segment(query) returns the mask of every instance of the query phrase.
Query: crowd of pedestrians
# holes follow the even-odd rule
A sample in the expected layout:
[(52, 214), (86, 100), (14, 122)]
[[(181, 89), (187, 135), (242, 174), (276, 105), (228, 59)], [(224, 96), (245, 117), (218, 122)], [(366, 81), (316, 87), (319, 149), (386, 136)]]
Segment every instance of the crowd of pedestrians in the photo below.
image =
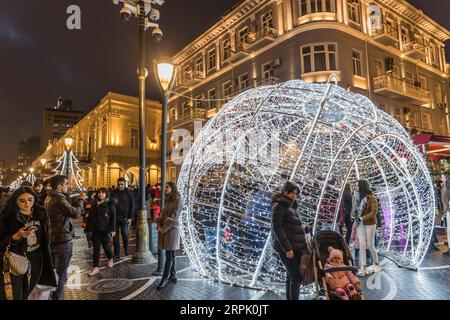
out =
[[(133, 187), (127, 187), (125, 178), (118, 178), (117, 187), (83, 190), (80, 195), (70, 196), (69, 181), (65, 176), (57, 175), (45, 181), (36, 180), (34, 184), (27, 182), (22, 183), (21, 187), (13, 191), (8, 188), (0, 189), (0, 261), (0, 265), (3, 275), (0, 279), (0, 300), (47, 300), (63, 300), (64, 289), (73, 252), (73, 241), (75, 237), (74, 219), (83, 218), (82, 226), (86, 235), (88, 246), (92, 248), (92, 268), (88, 276), (94, 276), (100, 272), (100, 252), (102, 247), (107, 258), (107, 267), (112, 268), (121, 258), (121, 247), (125, 257), (130, 255), (129, 246), (129, 228), (135, 222), (137, 189)], [(176, 283), (175, 254), (180, 247), (180, 231), (179, 218), (182, 206), (180, 196), (174, 183), (167, 183), (166, 188), (166, 206), (160, 210), (161, 184), (146, 187), (146, 203), (150, 213), (149, 221), (157, 223), (159, 234), (159, 249), (164, 250), (166, 257), (163, 277), (158, 289), (162, 289), (171, 283)]]

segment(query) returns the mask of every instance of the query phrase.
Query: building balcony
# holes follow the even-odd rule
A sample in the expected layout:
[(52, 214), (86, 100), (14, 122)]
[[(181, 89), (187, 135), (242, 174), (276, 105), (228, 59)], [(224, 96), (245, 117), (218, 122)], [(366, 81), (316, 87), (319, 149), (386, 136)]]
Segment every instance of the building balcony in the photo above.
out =
[(374, 92), (392, 98), (401, 98), (411, 103), (421, 105), (426, 104), (431, 102), (431, 96), (429, 91), (405, 81), (396, 78), (390, 75), (382, 75), (374, 78)]
[(312, 13), (308, 14), (298, 17), (297, 23), (299, 25), (312, 22), (321, 21), (336, 21), (337, 19), (336, 13), (332, 12), (315, 12), (317, 13)]
[(183, 114), (178, 117), (174, 118), (170, 118), (169, 124), (170, 123), (171, 128), (177, 127), (182, 125), (196, 120), (201, 121), (205, 121), (207, 118), (207, 110), (205, 109), (197, 108), (193, 107), (189, 112)]
[(205, 79), (205, 73), (203, 72), (197, 71), (191, 72), (193, 71), (190, 72), (185, 74), (181, 82), (183, 86), (188, 86), (188, 87), (196, 84)]
[(418, 40), (415, 40), (411, 42), (403, 45), (403, 50), (408, 57), (415, 59), (421, 59), (427, 57), (426, 48), (423, 42)]
[(271, 28), (267, 27), (262, 29), (258, 32), (251, 35), (249, 37), (250, 40), (249, 45), (252, 50), (257, 50), (273, 42), (278, 36), (277, 31), (273, 28)]
[(226, 60), (230, 62), (235, 62), (240, 60), (250, 55), (251, 51), (251, 47), (250, 44), (242, 42), (242, 43), (237, 44), (232, 52), (234, 52), (233, 53), (229, 59)]
[(258, 81), (255, 80), (257, 79), (253, 79), (252, 83), (248, 83), (247, 87), (236, 90), (233, 93), (230, 97), (230, 100), (234, 97), (252, 88), (255, 88), (261, 86), (273, 85), (281, 83), (281, 79), (271, 76)]
[(397, 46), (398, 40), (398, 34), (397, 30), (390, 26), (385, 24), (381, 29), (378, 29), (372, 30), (372, 35), (375, 40), (385, 45), (390, 46)]

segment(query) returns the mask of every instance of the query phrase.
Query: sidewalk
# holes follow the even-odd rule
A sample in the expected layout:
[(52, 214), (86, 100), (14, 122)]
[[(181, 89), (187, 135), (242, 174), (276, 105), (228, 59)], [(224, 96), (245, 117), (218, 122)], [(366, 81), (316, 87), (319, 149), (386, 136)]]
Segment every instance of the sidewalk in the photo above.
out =
[[(191, 270), (187, 256), (177, 256), (178, 284), (170, 285), (162, 291), (156, 291), (160, 278), (150, 275), (156, 268), (156, 264), (148, 265), (135, 265), (130, 263), (132, 257), (128, 257), (115, 264), (111, 270), (106, 267), (106, 260), (102, 253), (101, 268), (100, 273), (93, 277), (87, 277), (91, 267), (92, 249), (87, 249), (87, 242), (81, 229), (77, 229), (77, 235), (81, 237), (75, 240), (74, 251), (65, 292), (64, 300), (281, 300), (285, 298), (283, 293), (278, 294), (274, 293), (235, 287), (204, 279), (196, 272)], [(364, 297), (368, 300), (430, 299), (435, 300), (450, 300), (450, 258), (439, 251), (429, 251), (419, 272), (398, 268), (392, 261), (383, 258), (381, 262), (382, 266), (382, 272), (361, 279)], [(130, 254), (135, 252), (135, 231), (130, 229)], [(306, 294), (300, 297), (306, 300), (314, 298), (310, 295)]]

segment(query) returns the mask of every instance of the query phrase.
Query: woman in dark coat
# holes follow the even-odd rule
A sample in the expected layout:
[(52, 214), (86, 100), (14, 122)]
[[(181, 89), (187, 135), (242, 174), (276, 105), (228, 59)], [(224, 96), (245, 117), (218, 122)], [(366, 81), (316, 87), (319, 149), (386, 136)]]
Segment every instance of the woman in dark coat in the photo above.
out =
[(108, 259), (108, 267), (112, 268), (114, 263), (113, 260), (113, 253), (109, 241), (111, 239), (115, 236), (116, 218), (115, 200), (110, 199), (109, 191), (105, 188), (100, 188), (94, 199), (91, 203), (91, 207), (89, 216), (86, 222), (86, 232), (92, 232), (91, 236), (93, 247), (93, 268), (89, 275), (92, 276), (99, 273), (100, 246), (102, 246), (105, 253)]
[(299, 215), (297, 214), (298, 204), (296, 200), (300, 190), (298, 186), (292, 182), (288, 181), (285, 184), (281, 193), (275, 194), (272, 198), (272, 235), (273, 247), (278, 254), (287, 271), (286, 286), (286, 292), (287, 300), (298, 300), (301, 283), (301, 277), (299, 268), (302, 255), (307, 248), (305, 231), (302, 225)]
[(343, 195), (342, 199), (344, 214), (344, 221), (346, 229), (346, 232), (345, 239), (348, 245), (349, 244), (351, 236), (353, 224), (353, 219), (351, 216), (353, 204), (353, 196), (351, 191), (350, 184), (346, 184)]
[(175, 264), (175, 252), (180, 249), (180, 224), (179, 220), (183, 204), (179, 193), (176, 184), (172, 182), (167, 182), (165, 189), (165, 205), (157, 220), (157, 224), (159, 233), (159, 250), (166, 250), (166, 257), (164, 273), (160, 283), (157, 288), (159, 290), (163, 289), (170, 283), (177, 283)]
[(12, 287), (13, 297), (8, 297), (5, 290), (4, 275), (0, 276), (0, 300), (8, 299), (21, 300), (27, 300), (31, 292), (37, 284), (56, 288), (57, 284), (55, 274), (52, 263), (49, 244), (49, 222), (47, 214), (44, 208), (39, 205), (38, 197), (31, 187), (22, 187), (15, 191), (9, 201), (7, 206), (0, 216), (0, 260), (1, 271), (9, 272), (3, 264), (3, 258), (8, 247), (10, 252), (27, 257), (30, 263), (30, 267), (27, 274), (20, 276), (15, 276), (10, 273)]

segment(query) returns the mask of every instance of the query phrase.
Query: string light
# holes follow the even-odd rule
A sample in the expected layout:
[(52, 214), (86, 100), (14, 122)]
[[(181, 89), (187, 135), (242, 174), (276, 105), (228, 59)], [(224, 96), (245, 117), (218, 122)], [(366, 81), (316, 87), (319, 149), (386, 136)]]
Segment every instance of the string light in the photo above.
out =
[(81, 175), (81, 170), (78, 165), (79, 160), (74, 155), (73, 151), (65, 151), (61, 157), (57, 161), (58, 163), (56, 167), (53, 171), (54, 175), (66, 175), (68, 172), (68, 178), (70, 184), (73, 181), (78, 191), (83, 189), (83, 179)]
[(281, 84), (255, 88), (237, 96), (227, 104), (206, 124), (183, 163), (178, 182), (184, 205), (181, 217), (183, 243), (192, 265), (203, 276), (230, 284), (275, 291), (284, 291), (285, 269), (271, 246), (271, 197), (288, 178), (301, 186), (299, 198), (299, 214), (304, 224), (313, 224), (315, 233), (321, 230), (336, 230), (337, 216), (346, 183), (354, 183), (359, 179), (366, 179), (377, 196), (382, 214), (382, 224), (378, 231), (380, 240), (379, 252), (407, 266), (417, 268), (425, 256), (431, 237), (434, 219), (434, 193), (431, 179), (424, 160), (402, 126), (393, 118), (379, 109), (367, 98), (331, 84), (313, 84), (295, 80)]

